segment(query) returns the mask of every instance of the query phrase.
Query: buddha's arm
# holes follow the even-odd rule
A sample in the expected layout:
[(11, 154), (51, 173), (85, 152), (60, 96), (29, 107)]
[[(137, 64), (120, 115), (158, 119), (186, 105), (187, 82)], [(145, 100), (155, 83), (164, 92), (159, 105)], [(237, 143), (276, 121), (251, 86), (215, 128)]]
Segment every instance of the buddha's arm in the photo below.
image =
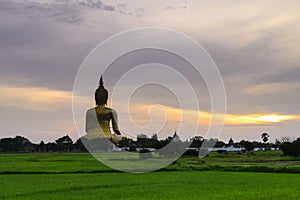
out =
[(112, 109), (112, 127), (115, 134), (120, 135), (121, 135), (121, 134), (118, 127), (118, 116), (116, 111)]
[(86, 114), (85, 129), (86, 133), (88, 133), (94, 129), (96, 128), (94, 127), (99, 127), (99, 123), (98, 123), (95, 109), (91, 109), (87, 111)]
[(88, 133), (90, 125), (89, 126), (90, 121), (88, 112), (86, 112), (86, 116), (85, 127), (85, 132)]

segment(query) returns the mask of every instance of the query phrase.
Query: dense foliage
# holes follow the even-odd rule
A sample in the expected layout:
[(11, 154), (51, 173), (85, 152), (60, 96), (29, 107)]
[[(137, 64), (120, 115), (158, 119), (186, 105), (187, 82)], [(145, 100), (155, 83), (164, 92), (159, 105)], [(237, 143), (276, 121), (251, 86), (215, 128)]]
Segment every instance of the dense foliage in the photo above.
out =
[[(4, 138), (0, 139), (0, 152), (6, 153), (21, 152), (88, 152), (80, 139), (75, 142), (67, 135), (62, 137), (55, 140), (55, 142), (50, 142), (46, 143), (42, 141), (38, 144), (33, 144), (30, 140), (26, 138), (21, 136), (17, 136), (13, 138)], [(256, 148), (263, 150), (267, 150), (273, 148), (277, 149), (279, 148), (283, 151), (284, 155), (291, 156), (300, 157), (300, 138), (293, 141), (291, 140), (276, 140), (276, 143), (266, 143), (267, 140), (263, 140), (263, 142), (252, 141), (248, 141), (242, 140), (239, 142), (234, 143), (234, 147), (243, 148), (247, 151), (252, 151)], [(137, 151), (137, 149), (153, 148), (154, 149), (161, 149), (171, 142), (174, 137), (168, 137), (162, 140), (158, 139), (157, 135), (153, 135), (151, 138), (143, 137), (137, 139), (136, 141), (128, 138), (124, 138), (118, 145), (119, 148), (124, 148), (128, 151)], [(197, 151), (202, 145), (205, 139), (199, 136), (195, 136), (190, 142), (178, 140), (178, 141), (171, 145), (168, 145), (168, 148), (164, 148), (164, 150), (169, 152), (177, 150), (181, 147), (184, 148), (188, 146), (194, 150), (189, 150), (185, 155), (197, 155)], [(211, 139), (207, 140), (214, 143), (216, 147), (224, 147), (230, 145), (215, 139)], [(162, 149), (159, 153), (164, 154)]]
[(285, 142), (280, 145), (280, 149), (283, 151), (284, 155), (298, 157), (300, 156), (300, 138), (297, 139), (292, 142)]

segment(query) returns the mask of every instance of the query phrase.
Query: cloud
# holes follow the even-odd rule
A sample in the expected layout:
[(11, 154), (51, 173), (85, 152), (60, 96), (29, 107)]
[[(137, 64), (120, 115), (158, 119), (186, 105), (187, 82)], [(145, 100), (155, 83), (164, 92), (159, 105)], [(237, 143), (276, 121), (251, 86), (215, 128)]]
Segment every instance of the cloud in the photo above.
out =
[(80, 24), (83, 20), (80, 16), (80, 10), (73, 7), (70, 7), (65, 4), (45, 3), (41, 3), (38, 1), (29, 1), (17, 0), (13, 0), (11, 1), (2, 1), (0, 5), (0, 10), (3, 12), (10, 12), (16, 14), (20, 14), (31, 17), (45, 17), (55, 19), (59, 21), (74, 24)]
[[(224, 120), (226, 126), (235, 125), (239, 126), (252, 125), (269, 125), (273, 123), (281, 123), (287, 121), (296, 121), (300, 119), (300, 115), (294, 114), (270, 113), (259, 113), (237, 114), (233, 114), (229, 113), (225, 115), (224, 114), (216, 113), (213, 114), (209, 112), (203, 111), (192, 110), (173, 107), (162, 105), (157, 106), (157, 104), (154, 105), (150, 104), (138, 104), (130, 105), (129, 111), (125, 110), (126, 106), (119, 104), (117, 107), (120, 112), (124, 111), (125, 117), (121, 114), (123, 119), (127, 119), (130, 114), (132, 119), (138, 123), (145, 125), (149, 124), (153, 118), (158, 119), (157, 122), (163, 122), (168, 120), (174, 124), (180, 122), (184, 119), (184, 124), (194, 123), (198, 123), (202, 126), (206, 126), (210, 125), (212, 119), (215, 119), (213, 126), (222, 125), (222, 120)], [(158, 112), (152, 112), (153, 108), (159, 108)]]
[[(270, 116), (274, 113), (280, 117), (293, 115), (284, 113), (292, 113), (299, 114), (300, 106), (300, 96), (298, 92), (300, 70), (299, 65), (300, 42), (299, 13), (300, 3), (296, 1), (262, 1), (258, 2), (248, 1), (193, 1), (185, 2), (172, 0), (156, 3), (150, 0), (141, 1), (135, 0), (124, 1), (72, 0), (5, 0), (0, 2), (0, 62), (1, 72), (0, 77), (1, 91), (4, 87), (11, 88), (10, 92), (6, 91), (5, 101), (1, 100), (2, 107), (7, 106), (11, 109), (17, 111), (21, 108), (20, 103), (12, 91), (16, 90), (25, 96), (22, 100), (26, 103), (28, 114), (30, 108), (39, 113), (34, 104), (43, 109), (53, 105), (55, 109), (59, 104), (70, 107), (68, 98), (63, 96), (71, 93), (76, 73), (85, 56), (100, 42), (112, 35), (128, 29), (148, 26), (165, 27), (180, 31), (194, 38), (205, 47), (217, 64), (224, 78), (228, 100), (228, 111), (235, 114), (231, 116), (230, 125), (240, 120), (252, 124), (262, 123), (260, 116)], [(26, 91), (35, 95), (43, 95), (47, 98), (55, 97), (56, 105), (44, 103), (40, 100), (27, 98)], [(283, 123), (296, 121), (292, 119), (284, 118), (282, 123), (269, 123), (278, 128), (278, 134)], [(205, 111), (209, 111), (209, 101), (205, 93), (201, 99), (205, 107)], [(160, 101), (159, 95), (154, 97), (149, 94), (144, 96), (145, 100), (152, 98), (157, 102), (166, 102), (166, 99)], [(107, 75), (107, 79), (113, 79), (114, 75), (119, 73), (118, 69)], [(128, 63), (120, 63), (120, 66), (130, 65), (135, 62), (127, 59)], [(180, 66), (189, 78), (194, 75)], [(45, 120), (52, 121), (54, 126), (55, 114)], [(297, 125), (291, 125), (290, 131), (296, 130)], [(67, 110), (62, 110), (55, 115), (63, 114)], [(172, 106), (176, 109), (176, 102), (172, 102)], [(200, 92), (204, 88), (201, 81)], [(254, 119), (247, 122), (249, 116)], [(197, 84), (197, 79), (190, 78)], [(3, 130), (12, 131), (11, 127)], [(257, 117), (250, 113), (258, 113)], [(7, 105), (10, 100), (13, 105)], [(168, 7), (177, 9), (164, 9)], [(12, 121), (16, 119), (11, 115)], [(21, 117), (18, 121), (23, 122)]]
[[(27, 137), (34, 142), (38, 142), (42, 140), (46, 141), (53, 141), (59, 137), (67, 134), (71, 135), (74, 139), (78, 138), (73, 121), (71, 105), (72, 99), (72, 93), (60, 90), (52, 90), (47, 88), (35, 87), (19, 87), (11, 85), (0, 85), (1, 96), (0, 101), (1, 120), (0, 124), (1, 130), (1, 137), (11, 137), (18, 134)], [(86, 99), (81, 97), (76, 97), (81, 99), (82, 103), (86, 101)]]
[(1, 96), (0, 103), (3, 106), (14, 107), (18, 109), (27, 110), (52, 112), (68, 105), (71, 101), (72, 93), (63, 91), (56, 90), (52, 90), (45, 88), (37, 88), (19, 87), (4, 85), (0, 85)]
[(144, 10), (141, 8), (129, 9), (126, 3), (114, 3), (112, 2), (108, 3), (98, 0), (50, 0), (42, 1), (32, 0), (28, 1), (24, 0), (13, 0), (11, 1), (4, 1), (0, 3), (0, 10), (5, 11), (12, 12), (17, 14), (21, 14), (32, 17), (45, 17), (54, 19), (61, 22), (68, 23), (76, 25), (83, 25), (86, 20), (85, 16), (86, 12), (95, 12), (93, 11), (102, 12), (116, 12), (121, 15), (132, 15), (136, 17), (140, 17)]
[[(1, 40), (0, 45), (1, 52), (0, 56), (1, 64), (0, 84), (23, 85), (30, 87), (42, 87), (68, 91), (72, 90), (73, 85), (77, 70), (84, 59), (88, 54), (97, 44), (113, 34), (123, 30), (125, 26), (117, 19), (120, 14), (113, 12), (108, 12), (92, 8), (92, 4), (81, 5), (82, 1), (22, 1), (0, 1), (0, 24), (1, 28), (0, 35)], [(72, 19), (78, 19), (78, 23), (73, 23)]]
[(256, 114), (240, 115), (228, 114), (226, 117), (225, 125), (259, 125), (263, 124), (280, 123), (287, 121), (293, 121), (298, 120), (300, 119), (300, 115), (295, 115), (291, 114), (289, 115), (274, 113), (269, 114), (265, 114), (261, 113), (263, 114)]
[(294, 91), (300, 87), (300, 85), (299, 84), (291, 83), (284, 83), (280, 82), (282, 83), (268, 83), (254, 86), (245, 90), (244, 93), (250, 95), (265, 95), (274, 93), (278, 93), (279, 94), (285, 91), (291, 90), (295, 90)]

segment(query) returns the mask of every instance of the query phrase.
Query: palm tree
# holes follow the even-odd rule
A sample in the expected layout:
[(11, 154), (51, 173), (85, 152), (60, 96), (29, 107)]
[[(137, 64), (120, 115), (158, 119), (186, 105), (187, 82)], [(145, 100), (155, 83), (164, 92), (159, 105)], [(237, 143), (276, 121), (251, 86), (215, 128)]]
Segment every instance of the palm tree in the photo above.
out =
[(265, 144), (265, 151), (266, 149), (266, 145), (268, 141), (268, 138), (271, 136), (267, 133), (262, 133), (261, 136), (262, 139)]

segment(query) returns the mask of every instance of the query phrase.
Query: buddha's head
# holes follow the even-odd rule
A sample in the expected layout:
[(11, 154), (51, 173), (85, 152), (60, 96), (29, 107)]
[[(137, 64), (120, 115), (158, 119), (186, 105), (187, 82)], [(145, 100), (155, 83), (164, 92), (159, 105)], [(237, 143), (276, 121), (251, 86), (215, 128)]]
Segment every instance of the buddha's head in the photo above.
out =
[(105, 105), (107, 104), (108, 96), (108, 91), (104, 88), (102, 75), (99, 82), (99, 86), (96, 90), (95, 93), (95, 97), (96, 105)]

